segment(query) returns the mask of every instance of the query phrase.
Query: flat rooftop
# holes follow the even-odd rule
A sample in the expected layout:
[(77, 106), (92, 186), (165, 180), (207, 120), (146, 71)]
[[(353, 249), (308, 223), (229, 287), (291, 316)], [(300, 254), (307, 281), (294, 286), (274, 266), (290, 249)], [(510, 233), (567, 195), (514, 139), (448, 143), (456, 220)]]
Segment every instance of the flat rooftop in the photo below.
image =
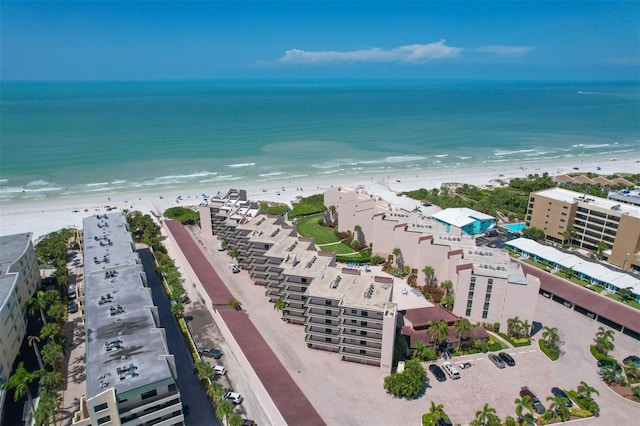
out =
[(589, 195), (584, 195), (580, 193), (560, 188), (551, 188), (533, 193), (538, 195), (569, 203), (578, 203), (596, 207), (602, 209), (615, 211), (621, 214), (626, 214), (640, 219), (640, 207), (615, 201)]
[(32, 233), (23, 233), (10, 235), (0, 236), (0, 307), (4, 304), (9, 294), (12, 290), (15, 281), (18, 276), (14, 273), (9, 272), (10, 266), (25, 253), (31, 242)]
[(126, 225), (126, 221), (121, 212), (88, 217), (83, 220), (84, 231), (86, 342), (86, 397), (92, 398), (110, 388), (115, 388), (116, 393), (120, 394), (162, 381), (173, 382), (174, 378), (164, 357), (169, 356), (164, 340), (164, 331), (158, 327), (152, 314), (153, 304), (150, 290), (145, 285), (145, 275)]
[(345, 306), (370, 310), (384, 310), (386, 304), (391, 302), (391, 297), (393, 285), (393, 278), (377, 276), (369, 274), (360, 274), (360, 270), (348, 268), (328, 268), (323, 276), (313, 280), (307, 289), (306, 294), (313, 296), (337, 300), (341, 300), (341, 306)]
[(319, 277), (332, 266), (335, 264), (333, 253), (321, 252), (306, 250), (306, 251), (293, 254), (285, 259), (281, 265), (283, 270), (282, 274), (285, 275), (307, 277), (314, 278)]

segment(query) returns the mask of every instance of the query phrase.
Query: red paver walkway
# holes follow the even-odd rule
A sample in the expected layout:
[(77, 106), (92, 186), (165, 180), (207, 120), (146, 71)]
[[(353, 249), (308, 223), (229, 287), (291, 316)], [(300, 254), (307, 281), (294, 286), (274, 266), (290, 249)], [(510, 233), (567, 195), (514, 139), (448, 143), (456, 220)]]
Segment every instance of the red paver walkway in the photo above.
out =
[[(289, 425), (325, 425), (325, 423), (264, 339), (244, 312), (227, 309), (220, 309), (219, 313), (250, 364), (282, 416)], [(176, 221), (166, 220), (167, 227), (211, 299), (214, 305), (227, 305), (228, 301), (233, 297), (208, 260), (183, 225)]]
[(325, 423), (294, 381), (289, 373), (278, 359), (245, 313), (241, 311), (223, 310), (219, 312), (241, 349), (283, 417), (291, 425), (324, 425)]
[(214, 306), (217, 305), (227, 305), (233, 296), (220, 278), (208, 259), (207, 259), (189, 233), (181, 223), (173, 220), (166, 220), (165, 222), (175, 241), (186, 258), (211, 299)]

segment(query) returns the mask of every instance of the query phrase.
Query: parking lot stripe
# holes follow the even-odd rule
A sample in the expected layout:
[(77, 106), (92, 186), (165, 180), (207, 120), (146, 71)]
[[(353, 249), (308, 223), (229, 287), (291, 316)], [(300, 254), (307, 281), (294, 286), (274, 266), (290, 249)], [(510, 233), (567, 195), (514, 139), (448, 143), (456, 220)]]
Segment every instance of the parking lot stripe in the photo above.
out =
[(518, 353), (523, 354), (527, 352), (525, 351), (522, 351)]
[(532, 353), (530, 352), (536, 352), (536, 350), (529, 350), (528, 352)]

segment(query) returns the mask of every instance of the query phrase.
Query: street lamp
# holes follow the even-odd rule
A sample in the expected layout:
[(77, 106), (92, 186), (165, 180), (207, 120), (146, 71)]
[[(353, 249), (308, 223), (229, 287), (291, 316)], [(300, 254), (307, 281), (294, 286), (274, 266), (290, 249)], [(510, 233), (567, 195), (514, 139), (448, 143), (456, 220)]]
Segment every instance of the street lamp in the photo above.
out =
[(625, 256), (624, 260), (623, 261), (622, 269), (625, 270), (626, 263), (628, 258), (630, 255), (630, 253), (627, 253)]

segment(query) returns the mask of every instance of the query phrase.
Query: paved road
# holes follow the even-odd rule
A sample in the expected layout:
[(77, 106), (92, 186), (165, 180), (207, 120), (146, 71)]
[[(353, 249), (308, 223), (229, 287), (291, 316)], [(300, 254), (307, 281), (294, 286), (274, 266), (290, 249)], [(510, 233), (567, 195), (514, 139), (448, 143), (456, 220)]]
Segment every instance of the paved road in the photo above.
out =
[(152, 292), (152, 297), (154, 304), (158, 309), (160, 324), (165, 330), (169, 353), (174, 354), (178, 375), (177, 381), (183, 402), (191, 406), (190, 415), (185, 417), (186, 426), (213, 425), (221, 425), (215, 414), (215, 408), (207, 396), (203, 386), (193, 371), (194, 365), (190, 354), (176, 320), (172, 313), (169, 301), (155, 269), (152, 255), (149, 249), (138, 249), (145, 271), (148, 285)]

